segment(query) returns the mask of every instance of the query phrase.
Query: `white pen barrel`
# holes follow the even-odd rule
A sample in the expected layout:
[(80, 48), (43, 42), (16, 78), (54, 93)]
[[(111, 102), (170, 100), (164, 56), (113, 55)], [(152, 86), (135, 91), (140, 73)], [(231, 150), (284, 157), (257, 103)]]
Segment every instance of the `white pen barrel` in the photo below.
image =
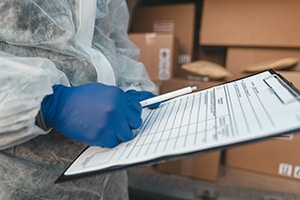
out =
[(189, 93), (196, 89), (196, 86), (192, 86), (194, 87), (188, 87), (177, 90), (164, 94), (151, 98), (145, 100), (140, 102), (141, 106), (144, 107), (148, 105), (149, 105), (161, 102), (181, 95)]

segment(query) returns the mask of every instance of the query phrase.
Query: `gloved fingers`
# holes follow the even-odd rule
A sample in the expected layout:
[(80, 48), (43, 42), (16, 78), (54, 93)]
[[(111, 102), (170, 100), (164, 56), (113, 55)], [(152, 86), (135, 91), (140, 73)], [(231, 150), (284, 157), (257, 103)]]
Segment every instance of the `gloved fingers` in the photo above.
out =
[(141, 125), (142, 121), (141, 117), (142, 109), (141, 104), (136, 99), (132, 98), (127, 98), (127, 109), (124, 113), (126, 114), (125, 120), (126, 118), (130, 128), (135, 129), (136, 129)]
[(141, 105), (137, 99), (130, 97), (127, 95), (126, 103), (127, 103), (128, 108), (134, 112), (138, 115), (141, 115), (142, 109)]
[(137, 97), (138, 93), (138, 91), (134, 90), (129, 90), (125, 92), (127, 93), (125, 94), (127, 94), (133, 97)]
[(128, 125), (128, 124), (125, 120), (121, 120), (120, 122), (120, 126), (118, 127), (121, 127), (116, 130), (118, 132), (116, 132), (118, 140), (124, 142), (131, 140), (133, 137), (133, 133)]
[[(53, 124), (53, 128), (65, 135), (75, 140), (91, 145), (95, 145), (105, 147), (113, 147), (119, 144), (120, 141), (129, 141), (133, 136), (131, 130), (139, 128), (142, 123), (141, 115), (142, 111), (139, 99), (145, 98), (142, 93), (134, 91), (127, 94), (119, 88), (108, 86), (98, 83), (92, 83), (79, 86), (64, 88), (61, 93), (54, 92), (53, 97), (51, 101), (46, 99), (42, 110), (46, 119)], [(122, 126), (119, 126), (120, 122)]]
[[(141, 97), (144, 98), (139, 101), (143, 100), (157, 96), (152, 93), (145, 91), (143, 91), (139, 93), (141, 93)], [(146, 107), (150, 109), (154, 109), (158, 107), (159, 106), (161, 102), (157, 102), (159, 103), (152, 104), (147, 106)]]
[(117, 146), (120, 142), (125, 142), (130, 140), (133, 138), (133, 134), (126, 120), (123, 119), (123, 120), (119, 118), (120, 119), (116, 119), (119, 123), (117, 127), (115, 123), (116, 122), (111, 122), (110, 127), (116, 127), (113, 129), (107, 130), (104, 132), (99, 133), (102, 137), (99, 138), (99, 146), (110, 148)]
[(132, 129), (136, 129), (140, 127), (143, 121), (141, 117), (141, 115), (137, 115), (136, 113), (128, 113), (127, 117), (127, 121), (130, 128)]
[(140, 101), (143, 100), (157, 96), (153, 94), (153, 93), (145, 91), (141, 91), (139, 92), (140, 96), (140, 100), (139, 98)]
[(158, 108), (161, 103), (162, 102), (157, 102), (159, 103), (156, 103), (146, 106), (147, 108), (152, 109)]
[(157, 96), (152, 93), (147, 91), (140, 91), (132, 90), (128, 90), (126, 93), (131, 96), (138, 99), (138, 101), (141, 101), (146, 99), (151, 98), (155, 96)]
[[(128, 90), (126, 93), (130, 96), (134, 98), (138, 99), (138, 101), (140, 101), (150, 98), (155, 97), (156, 95), (150, 92), (146, 91), (140, 91), (132, 90)], [(159, 103), (152, 104), (147, 106), (147, 108), (152, 109), (153, 109), (157, 108), (160, 104), (162, 102), (157, 102)]]
[(104, 132), (101, 132), (98, 134), (102, 136), (98, 139), (98, 140), (96, 145), (99, 146), (107, 148), (111, 148), (117, 146), (119, 143), (119, 141), (115, 132), (114, 131), (116, 130), (107, 130), (103, 133)]

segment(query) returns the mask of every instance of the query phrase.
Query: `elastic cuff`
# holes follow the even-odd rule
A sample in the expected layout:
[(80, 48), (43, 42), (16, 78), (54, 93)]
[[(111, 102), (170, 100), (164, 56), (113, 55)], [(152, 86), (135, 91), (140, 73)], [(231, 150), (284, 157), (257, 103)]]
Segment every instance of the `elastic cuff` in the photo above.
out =
[(37, 116), (36, 118), (36, 122), (35, 124), (40, 128), (45, 131), (49, 131), (51, 129), (46, 126), (46, 125), (41, 111), (39, 111)]

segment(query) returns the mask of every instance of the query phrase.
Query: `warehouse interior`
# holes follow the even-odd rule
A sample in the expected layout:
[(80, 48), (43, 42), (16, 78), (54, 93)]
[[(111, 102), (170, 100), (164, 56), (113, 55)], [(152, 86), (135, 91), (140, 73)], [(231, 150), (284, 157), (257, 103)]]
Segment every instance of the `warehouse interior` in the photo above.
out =
[[(157, 85), (160, 94), (175, 90), (190, 85), (195, 85), (201, 90), (241, 78), (260, 71), (272, 69), (281, 74), (297, 88), (300, 89), (300, 30), (299, 13), (300, 1), (294, 0), (187, 0), (127, 0), (130, 13), (129, 38), (140, 50), (139, 61), (144, 64), (152, 81)], [(181, 158), (167, 160), (129, 168), (128, 172), (130, 199), (135, 200), (169, 199), (180, 200), (190, 199), (209, 200), (300, 200), (300, 136), (297, 132), (252, 143), (191, 155)]]

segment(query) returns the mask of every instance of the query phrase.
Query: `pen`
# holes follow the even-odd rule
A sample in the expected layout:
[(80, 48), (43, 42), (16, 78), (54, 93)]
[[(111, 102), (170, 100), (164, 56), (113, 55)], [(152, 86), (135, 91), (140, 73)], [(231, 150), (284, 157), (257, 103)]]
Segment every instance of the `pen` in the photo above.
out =
[(188, 87), (187, 87), (177, 90), (167, 93), (150, 98), (142, 101), (140, 101), (141, 106), (144, 107), (167, 100), (171, 99), (172, 98), (180, 96), (185, 94), (190, 93), (198, 88), (195, 86), (190, 86)]

